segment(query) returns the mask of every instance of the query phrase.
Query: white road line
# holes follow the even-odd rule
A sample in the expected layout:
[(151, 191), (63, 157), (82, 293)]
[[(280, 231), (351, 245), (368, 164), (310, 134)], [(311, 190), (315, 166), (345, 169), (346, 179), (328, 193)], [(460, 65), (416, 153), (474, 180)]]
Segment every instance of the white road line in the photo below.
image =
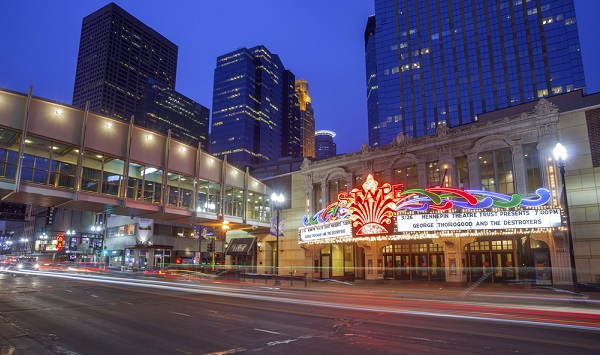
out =
[(285, 335), (286, 334), (282, 333), (266, 330), (255, 328), (254, 329), (254, 330), (268, 333), (281, 335)]
[(191, 315), (182, 313), (176, 312), (171, 311), (170, 313), (176, 314), (184, 316), (191, 317)]
[(133, 303), (122, 301), (120, 302), (122, 303), (130, 305), (133, 305)]
[(94, 295), (89, 295), (92, 297), (98, 298), (100, 296)]

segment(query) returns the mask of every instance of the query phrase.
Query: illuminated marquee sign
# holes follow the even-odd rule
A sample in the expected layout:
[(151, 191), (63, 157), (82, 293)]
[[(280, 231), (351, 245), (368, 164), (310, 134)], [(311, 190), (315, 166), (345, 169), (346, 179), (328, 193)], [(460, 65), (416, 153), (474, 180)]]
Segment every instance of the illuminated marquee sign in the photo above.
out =
[[(339, 238), (352, 237), (366, 237), (373, 236), (380, 237), (397, 233), (407, 233), (439, 231), (468, 231), (482, 230), (551, 228), (560, 227), (562, 223), (560, 209), (544, 209), (536, 208), (547, 204), (552, 197), (548, 189), (540, 188), (535, 191), (536, 196), (531, 199), (525, 199), (519, 194), (508, 195), (480, 190), (466, 190), (444, 187), (403, 190), (403, 184), (392, 185), (387, 182), (380, 186), (369, 174), (361, 189), (355, 188), (348, 192), (343, 192), (338, 195), (338, 200), (312, 216), (304, 216), (303, 223), (305, 227), (300, 230), (301, 241), (317, 240), (335, 237)], [(329, 234), (329, 229), (334, 221), (349, 221), (352, 227), (351, 234), (345, 229), (343, 233), (333, 229)], [(307, 229), (316, 226), (323, 226), (321, 233), (318, 229)], [(397, 220), (394, 231), (393, 218)]]
[(64, 234), (57, 234), (56, 243), (56, 249), (59, 250), (63, 250), (64, 248)]
[(325, 223), (303, 228), (300, 229), (300, 241), (306, 242), (316, 240), (331, 239), (335, 238), (348, 237), (352, 237), (352, 226), (350, 220), (346, 219), (347, 220), (340, 220), (332, 222)]
[(413, 214), (399, 214), (397, 217), (397, 232), (459, 231), (482, 230), (516, 229), (543, 228), (561, 227), (562, 222), (560, 209), (534, 209), (529, 210), (488, 211), (480, 212), (455, 212), (435, 213)]

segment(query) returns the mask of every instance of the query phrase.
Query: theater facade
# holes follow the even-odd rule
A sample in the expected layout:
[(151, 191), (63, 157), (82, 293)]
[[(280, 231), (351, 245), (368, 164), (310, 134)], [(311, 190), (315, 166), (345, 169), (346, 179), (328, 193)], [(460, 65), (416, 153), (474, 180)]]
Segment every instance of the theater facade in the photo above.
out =
[(461, 283), (490, 282), (529, 282), (540, 285), (568, 284), (572, 282), (570, 265), (567, 220), (563, 203), (561, 177), (552, 151), (558, 141), (573, 147), (559, 131), (559, 114), (557, 106), (542, 98), (528, 112), (451, 128), (440, 125), (433, 136), (410, 138), (401, 134), (389, 145), (374, 148), (363, 145), (361, 151), (317, 161), (305, 160), (301, 170), (302, 198), (295, 198), (296, 204), (302, 204), (302, 217), (298, 216), (299, 208), (293, 214), (302, 219), (297, 230), (298, 246), (304, 250), (304, 263), (310, 265), (313, 278), (348, 280), (404, 280)]

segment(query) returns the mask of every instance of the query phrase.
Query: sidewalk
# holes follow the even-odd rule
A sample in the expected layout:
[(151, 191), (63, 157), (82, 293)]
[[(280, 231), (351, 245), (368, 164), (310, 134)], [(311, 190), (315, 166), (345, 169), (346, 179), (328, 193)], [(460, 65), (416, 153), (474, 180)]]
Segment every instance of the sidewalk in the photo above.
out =
[(205, 280), (200, 282), (228, 284), (232, 287), (239, 287), (278, 288), (284, 290), (291, 290), (309, 292), (340, 292), (348, 294), (355, 293), (367, 293), (407, 299), (420, 300), (499, 304), (518, 306), (559, 307), (570, 307), (577, 306), (577, 308), (600, 313), (600, 292), (574, 292), (565, 288), (524, 284), (500, 284), (484, 283), (477, 285), (458, 286), (442, 282), (422, 282), (387, 280), (378, 282), (359, 280), (352, 282), (329, 280), (294, 280), (284, 279), (280, 280), (280, 285), (275, 285), (273, 279), (255, 279), (230, 280), (217, 278), (212, 280)]

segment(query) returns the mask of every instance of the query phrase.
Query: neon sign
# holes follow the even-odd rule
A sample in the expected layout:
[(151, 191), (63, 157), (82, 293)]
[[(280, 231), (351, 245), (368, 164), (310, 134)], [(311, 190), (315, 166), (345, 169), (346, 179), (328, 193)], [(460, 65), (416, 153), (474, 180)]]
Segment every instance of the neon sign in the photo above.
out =
[[(355, 236), (383, 235), (392, 233), (393, 221), (394, 216), (400, 212), (441, 212), (448, 213), (459, 210), (482, 210), (494, 208), (505, 209), (520, 207), (526, 208), (543, 206), (550, 201), (551, 195), (547, 189), (540, 188), (535, 191), (536, 197), (532, 199), (525, 199), (519, 194), (508, 195), (481, 190), (462, 190), (453, 188), (439, 187), (403, 190), (403, 184), (392, 185), (387, 183), (380, 186), (370, 173), (362, 186), (362, 190), (354, 188), (349, 192), (341, 192), (338, 196), (338, 200), (312, 216), (304, 216), (303, 221), (304, 226), (311, 226), (348, 219), (352, 222), (353, 232)], [(556, 220), (552, 220), (549, 225), (556, 226)], [(428, 230), (443, 230), (437, 228)]]

